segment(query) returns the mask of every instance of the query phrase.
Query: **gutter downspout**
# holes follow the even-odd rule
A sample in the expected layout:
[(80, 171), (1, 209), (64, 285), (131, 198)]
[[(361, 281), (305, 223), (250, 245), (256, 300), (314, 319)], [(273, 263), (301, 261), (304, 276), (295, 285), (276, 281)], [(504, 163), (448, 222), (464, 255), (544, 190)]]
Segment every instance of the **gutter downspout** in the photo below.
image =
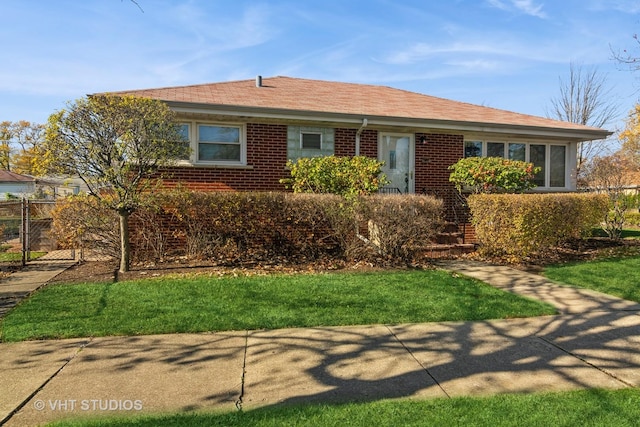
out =
[(355, 149), (355, 156), (359, 156), (360, 154), (360, 136), (362, 132), (367, 125), (368, 123), (368, 119), (364, 118), (361, 126), (358, 130), (356, 134)]

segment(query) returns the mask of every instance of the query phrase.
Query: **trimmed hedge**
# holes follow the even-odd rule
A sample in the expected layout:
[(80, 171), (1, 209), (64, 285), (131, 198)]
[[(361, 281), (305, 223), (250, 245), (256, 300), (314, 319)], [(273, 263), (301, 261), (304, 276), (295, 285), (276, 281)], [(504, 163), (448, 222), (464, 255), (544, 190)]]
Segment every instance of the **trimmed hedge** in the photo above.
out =
[(521, 261), (528, 257), (543, 256), (564, 241), (582, 237), (600, 224), (607, 214), (609, 206), (608, 196), (599, 194), (476, 194), (469, 196), (468, 201), (477, 238), (481, 244), (481, 253), (492, 256), (507, 256), (513, 261)]
[[(311, 259), (326, 256), (348, 259), (362, 259), (377, 253), (360, 237), (359, 232), (366, 233), (368, 221), (377, 226), (376, 240), (382, 253), (396, 260), (410, 262), (422, 245), (430, 243), (440, 227), (442, 215), (442, 202), (430, 196), (399, 196), (375, 195), (349, 199), (331, 194), (297, 194), (274, 192), (195, 192), (180, 189), (172, 191), (146, 195), (145, 206), (131, 214), (131, 229), (132, 259), (138, 262), (159, 262), (168, 257), (181, 257), (222, 262), (271, 261), (278, 257)], [(110, 234), (108, 239), (104, 232), (118, 232), (117, 217), (110, 211), (84, 196), (66, 199), (56, 211), (57, 236), (70, 246), (80, 244), (84, 247), (101, 248), (108, 253), (117, 251), (119, 240)], [(91, 241), (92, 236), (100, 237), (100, 246)]]

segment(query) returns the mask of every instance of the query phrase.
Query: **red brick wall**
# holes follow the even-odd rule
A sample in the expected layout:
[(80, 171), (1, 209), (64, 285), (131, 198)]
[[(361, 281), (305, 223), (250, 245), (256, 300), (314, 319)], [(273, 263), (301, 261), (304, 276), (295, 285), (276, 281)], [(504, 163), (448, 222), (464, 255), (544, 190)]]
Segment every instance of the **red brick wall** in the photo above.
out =
[[(334, 142), (335, 140), (334, 152), (336, 156), (354, 156), (355, 154), (356, 129), (350, 129), (336, 128), (334, 132)], [(369, 130), (365, 129), (360, 136), (360, 155), (376, 158), (377, 160), (378, 152), (378, 132), (374, 130)]]
[(378, 132), (374, 130), (365, 130), (361, 133), (360, 140), (360, 155), (374, 158), (378, 159)]
[[(287, 157), (287, 125), (250, 123), (247, 126), (247, 167), (176, 167), (163, 171), (164, 184), (171, 187), (180, 181), (185, 187), (195, 190), (208, 191), (282, 191), (285, 187), (278, 181), (289, 176), (285, 168)], [(448, 180), (449, 174), (447, 167), (463, 157), (463, 135), (429, 134), (416, 133), (415, 187), (416, 193), (450, 190), (454, 188)], [(355, 156), (356, 129), (335, 128), (335, 156)], [(366, 129), (360, 134), (360, 154), (374, 158), (378, 157), (378, 130)], [(419, 139), (423, 136), (428, 139), (426, 144), (421, 144)]]
[[(416, 192), (421, 194), (424, 190), (441, 189), (450, 189), (454, 187), (449, 181), (450, 172), (447, 167), (459, 161), (463, 156), (464, 139), (462, 135), (430, 134), (417, 133), (415, 136), (416, 141), (415, 158), (415, 184)], [(422, 137), (426, 138), (426, 144), (420, 142)]]
[[(464, 213), (456, 203), (453, 192), (456, 191), (453, 185), (449, 180), (450, 172), (447, 168), (462, 158), (464, 151), (464, 139), (463, 135), (429, 134), (418, 133), (414, 136), (416, 141), (415, 158), (415, 192), (431, 194), (443, 199), (445, 204), (445, 213), (448, 220), (455, 221), (457, 213), (458, 219)], [(425, 144), (420, 142), (424, 136)], [(454, 205), (457, 210), (454, 212)]]
[(179, 182), (189, 189), (203, 191), (282, 191), (285, 187), (278, 181), (290, 175), (285, 169), (287, 158), (287, 125), (248, 123), (247, 128), (247, 168), (219, 167), (200, 167), (196, 166), (182, 167), (176, 167), (163, 171), (164, 184), (171, 187)]
[(334, 154), (337, 156), (355, 156), (355, 151), (356, 129), (350, 129), (336, 128), (334, 131)]

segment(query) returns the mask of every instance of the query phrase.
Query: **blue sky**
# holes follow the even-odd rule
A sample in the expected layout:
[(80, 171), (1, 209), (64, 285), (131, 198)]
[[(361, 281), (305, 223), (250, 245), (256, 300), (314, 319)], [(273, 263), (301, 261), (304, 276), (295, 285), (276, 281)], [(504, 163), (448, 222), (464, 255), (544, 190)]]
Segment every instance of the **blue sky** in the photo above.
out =
[(0, 120), (27, 120), (43, 124), (52, 112), (65, 107), (65, 103), (95, 92), (195, 84), (281, 75), (308, 78), (382, 85), (545, 117), (551, 98), (558, 95), (560, 77), (567, 77), (571, 60), (586, 67), (597, 67), (612, 87), (611, 97), (619, 106), (621, 119), (608, 127), (613, 131), (639, 98), (640, 71), (633, 73), (612, 60), (612, 50), (628, 49), (640, 57), (640, 46), (632, 37), (640, 31), (640, 1), (636, 0), (315, 0), (136, 0), (140, 7), (128, 0), (0, 0), (0, 41)]

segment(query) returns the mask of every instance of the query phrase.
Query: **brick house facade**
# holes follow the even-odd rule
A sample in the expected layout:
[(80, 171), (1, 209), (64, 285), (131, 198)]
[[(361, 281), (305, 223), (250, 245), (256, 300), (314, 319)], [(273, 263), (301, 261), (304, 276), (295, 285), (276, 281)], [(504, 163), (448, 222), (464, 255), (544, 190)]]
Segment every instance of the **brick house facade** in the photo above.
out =
[(606, 130), (439, 98), (389, 87), (281, 77), (248, 80), (176, 87), (116, 92), (163, 100), (176, 112), (192, 151), (192, 155), (164, 173), (166, 185), (174, 185), (179, 182), (187, 188), (206, 191), (284, 191), (280, 179), (287, 177), (286, 162), (300, 157), (330, 155), (344, 156), (365, 155), (385, 162), (384, 172), (392, 181), (389, 187), (392, 192), (438, 194), (447, 199), (453, 187), (449, 181), (449, 166), (465, 156), (497, 156), (532, 162), (544, 170), (537, 177), (538, 191), (575, 191), (576, 152), (578, 142), (605, 139), (611, 133)]

